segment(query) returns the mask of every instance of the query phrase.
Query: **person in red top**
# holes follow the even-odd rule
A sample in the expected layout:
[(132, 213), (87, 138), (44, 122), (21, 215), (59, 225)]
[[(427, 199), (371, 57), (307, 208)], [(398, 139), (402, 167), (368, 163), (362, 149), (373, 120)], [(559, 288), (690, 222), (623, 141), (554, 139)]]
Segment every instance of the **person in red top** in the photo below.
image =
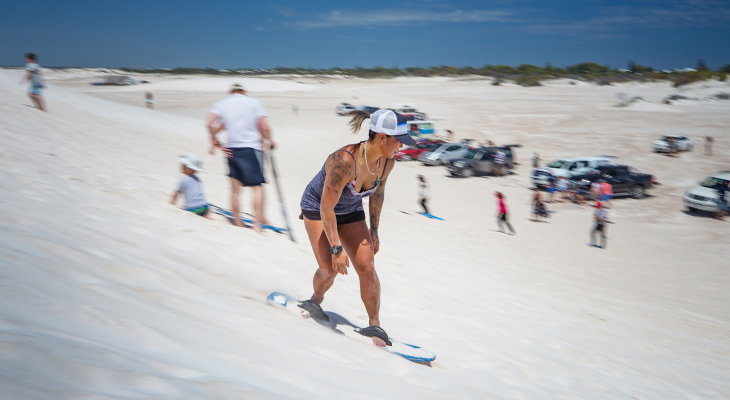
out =
[(601, 196), (600, 201), (607, 204), (612, 204), (613, 193), (612, 186), (611, 184), (602, 179), (600, 180), (601, 190)]
[(503, 232), (502, 223), (503, 221), (510, 230), (510, 234), (514, 235), (516, 233), (510, 224), (508, 220), (508, 211), (506, 206), (504, 202), (504, 195), (500, 192), (496, 192), (495, 195), (498, 200), (498, 206), (499, 210), (497, 216), (497, 223), (499, 227), (499, 231)]

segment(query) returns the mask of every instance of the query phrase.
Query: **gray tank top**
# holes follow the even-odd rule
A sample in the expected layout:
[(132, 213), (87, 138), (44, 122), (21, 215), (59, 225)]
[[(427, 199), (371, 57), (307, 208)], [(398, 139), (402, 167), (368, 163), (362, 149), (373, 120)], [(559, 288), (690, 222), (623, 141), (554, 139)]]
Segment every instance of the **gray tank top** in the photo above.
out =
[[(363, 211), (362, 199), (371, 195), (377, 190), (387, 167), (388, 160), (386, 160), (382, 174), (376, 178), (376, 183), (371, 189), (360, 192), (355, 191), (355, 184), (357, 177), (351, 182), (347, 184), (343, 190), (338, 202), (335, 206), (334, 209), (336, 215), (342, 215), (360, 211)], [(303, 194), (300, 204), (301, 210), (320, 212), (321, 198), (323, 191), (326, 178), (326, 161), (322, 168), (308, 184)], [(349, 154), (356, 160), (354, 156), (349, 151), (340, 149), (336, 151), (344, 151)]]

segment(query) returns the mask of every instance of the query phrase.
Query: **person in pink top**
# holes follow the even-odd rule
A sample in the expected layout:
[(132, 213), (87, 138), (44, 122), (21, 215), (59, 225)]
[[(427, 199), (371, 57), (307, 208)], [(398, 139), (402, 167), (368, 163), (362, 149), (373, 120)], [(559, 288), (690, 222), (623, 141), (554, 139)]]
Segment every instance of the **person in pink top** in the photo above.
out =
[[(612, 186), (611, 184), (602, 179), (600, 180), (601, 190), (601, 196), (600, 201), (604, 203), (612, 204), (613, 193)], [(610, 208), (612, 207), (607, 207)]]
[(510, 230), (510, 234), (514, 235), (516, 233), (510, 224), (508, 220), (508, 211), (506, 206), (504, 202), (504, 195), (500, 192), (495, 192), (495, 196), (497, 197), (498, 201), (498, 208), (499, 210), (497, 216), (497, 223), (499, 227), (499, 231), (505, 233), (503, 232), (502, 223), (504, 222), (509, 229)]

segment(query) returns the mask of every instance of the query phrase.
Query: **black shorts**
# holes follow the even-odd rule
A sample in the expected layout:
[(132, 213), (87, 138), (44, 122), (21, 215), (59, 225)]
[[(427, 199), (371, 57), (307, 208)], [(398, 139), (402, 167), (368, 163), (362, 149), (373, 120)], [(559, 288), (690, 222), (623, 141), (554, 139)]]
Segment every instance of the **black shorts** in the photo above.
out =
[[(358, 211), (341, 215), (336, 215), (336, 225), (342, 225), (366, 220), (364, 210)], [(320, 212), (316, 211), (305, 210), (301, 210), (301, 215), (300, 213), (299, 219), (317, 220), (317, 221), (321, 220)]]
[(266, 182), (263, 173), (263, 155), (262, 151), (251, 148), (231, 148), (232, 153), (232, 157), (228, 159), (229, 172), (228, 176), (239, 181), (244, 186), (259, 186)]
[(604, 224), (602, 223), (597, 223), (595, 229), (597, 231), (603, 232), (604, 228)]

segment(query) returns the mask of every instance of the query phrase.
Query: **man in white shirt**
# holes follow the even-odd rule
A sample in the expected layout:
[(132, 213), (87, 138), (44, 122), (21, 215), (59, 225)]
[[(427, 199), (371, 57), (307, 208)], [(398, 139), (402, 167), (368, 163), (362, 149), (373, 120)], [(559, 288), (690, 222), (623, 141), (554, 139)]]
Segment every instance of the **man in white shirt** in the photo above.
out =
[[(265, 221), (263, 208), (264, 196), (262, 184), (266, 182), (263, 173), (263, 150), (267, 144), (272, 150), (276, 144), (271, 140), (270, 129), (266, 119), (266, 113), (260, 101), (246, 96), (245, 91), (241, 85), (235, 83), (231, 88), (229, 96), (213, 105), (206, 119), (206, 126), (210, 134), (211, 141), (210, 154), (214, 154), (215, 149), (219, 148), (228, 157), (229, 175), (232, 184), (231, 201), (231, 206), (234, 223), (238, 226), (244, 226), (239, 218), (240, 210), (239, 200), (240, 186), (252, 187), (254, 192), (253, 202), (254, 214), (254, 231), (261, 233), (260, 223)], [(217, 139), (216, 134), (224, 129), (228, 132), (227, 143), (224, 147)]]

